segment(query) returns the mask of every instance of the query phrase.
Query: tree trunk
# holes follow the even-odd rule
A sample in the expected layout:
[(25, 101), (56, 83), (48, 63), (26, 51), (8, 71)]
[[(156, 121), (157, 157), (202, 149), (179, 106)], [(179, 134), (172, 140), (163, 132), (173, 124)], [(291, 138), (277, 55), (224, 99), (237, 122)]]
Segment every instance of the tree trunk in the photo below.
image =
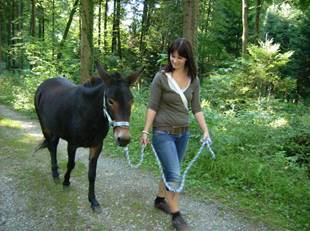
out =
[(44, 41), (45, 35), (45, 17), (44, 13), (44, 11), (45, 13), (44, 8), (42, 8), (42, 38)]
[(259, 38), (260, 21), (260, 14), (262, 5), (262, 1), (260, 0), (256, 0), (256, 8), (255, 23), (255, 41), (258, 42)]
[(145, 45), (143, 41), (144, 41), (144, 35), (148, 32), (146, 31), (147, 27), (148, 13), (148, 1), (146, 0), (144, 0), (143, 8), (143, 12), (141, 26), (141, 33), (140, 37), (139, 48), (141, 56), (143, 56), (144, 50), (144, 45)]
[(23, 17), (24, 3), (21, 1), (19, 1), (19, 7), (18, 12), (19, 18), (18, 29), (20, 32), (21, 34), (23, 30)]
[[(22, 44), (23, 42), (23, 38), (22, 34), (23, 30), (23, 9), (24, 3), (21, 1), (19, 1), (18, 8), (18, 19), (19, 17), (18, 26), (18, 32), (20, 36), (19, 40)], [(18, 57), (19, 55), (19, 62), (18, 60), (19, 66), (19, 68), (22, 69), (24, 68), (24, 51), (23, 47), (19, 46), (19, 52)]]
[(8, 51), (10, 50), (12, 43), (12, 39), (11, 41), (12, 35), (12, 25), (13, 17), (11, 13), (10, 12), (10, 8), (11, 10), (13, 3), (9, 1), (8, 3), (7, 1), (7, 6), (6, 15), (7, 13), (6, 17), (8, 18), (7, 23), (7, 68), (9, 69), (11, 68), (11, 64), (12, 58), (11, 52)]
[(101, 11), (102, 7), (101, 8), (102, 4), (102, 0), (99, 0), (99, 11), (98, 15), (99, 13), (98, 18), (98, 47), (100, 50), (101, 38), (101, 15), (102, 9)]
[(183, 5), (184, 12), (183, 21), (183, 36), (188, 39), (191, 43), (193, 47), (193, 50), (196, 51), (197, 45), (196, 47), (197, 41), (197, 23), (199, 12), (199, 0), (184, 0)]
[(16, 69), (17, 69), (17, 62), (16, 62), (18, 59), (17, 49), (15, 44), (18, 42), (16, 36), (17, 27), (16, 20), (18, 16), (17, 13), (17, 2), (14, 0), (12, 0), (11, 3), (12, 4), (10, 10), (8, 11), (12, 14), (11, 15), (10, 21), (11, 25), (10, 42), (10, 50), (11, 60), (10, 64), (11, 68)]
[(41, 16), (42, 11), (41, 6), (38, 6), (37, 8), (37, 12), (38, 28), (38, 38), (42, 38), (42, 14)]
[(3, 4), (0, 4), (0, 10), (1, 8), (0, 15), (0, 25), (1, 29), (0, 31), (1, 35), (0, 46), (1, 59), (3, 63), (3, 68), (7, 68), (8, 64), (8, 56), (9, 32), (9, 25), (8, 21), (9, 17), (8, 12), (9, 4), (7, 1)]
[(117, 28), (116, 26), (117, 32), (117, 41), (118, 55), (120, 58), (121, 60), (122, 58), (121, 43), (120, 27), (120, 17), (121, 5), (120, 0), (117, 0), (117, 20), (116, 24)]
[(4, 9), (4, 4), (0, 4), (0, 45), (1, 43), (0, 48), (0, 73), (2, 72), (3, 62), (3, 55), (4, 43), (3, 39), (4, 31), (4, 25), (3, 27), (4, 19), (3, 15)]
[(42, 5), (41, 6), (41, 2), (40, 5), (38, 7), (38, 30), (39, 28), (38, 34), (38, 38), (42, 39), (43, 41), (44, 39), (44, 9)]
[(108, 14), (107, 16), (108, 10), (108, 0), (105, 0), (105, 6), (104, 21), (104, 52), (108, 51), (107, 50), (107, 26)]
[(64, 45), (66, 39), (68, 35), (69, 30), (72, 22), (73, 18), (74, 15), (78, 6), (78, 4), (79, 0), (75, 0), (75, 1), (71, 10), (68, 21), (67, 22), (65, 30), (61, 41), (58, 47), (57, 60), (60, 60), (62, 57), (62, 49)]
[(31, 0), (31, 15), (30, 30), (30, 35), (33, 37), (35, 37), (35, 16), (36, 12), (35, 7), (36, 2), (35, 1), (37, 0)]
[(207, 11), (206, 15), (207, 14), (206, 18), (205, 25), (203, 28), (204, 33), (207, 33), (208, 31), (209, 24), (211, 21), (211, 12), (212, 8), (213, 0), (209, 0), (208, 3), (208, 7), (206, 11)]
[(52, 0), (52, 60), (54, 60), (55, 52), (56, 41), (54, 40), (56, 40), (55, 37), (55, 0)]
[(15, 39), (13, 39), (15, 36), (15, 22), (14, 22), (16, 18), (16, 14), (15, 10), (16, 6), (15, 5), (15, 1), (13, 0), (11, 0), (11, 10), (10, 8), (11, 12), (11, 36), (10, 34), (11, 38), (11, 44), (13, 45), (15, 43)]
[(243, 55), (247, 52), (248, 34), (248, 0), (242, 0), (242, 22), (243, 26), (242, 41), (242, 55)]
[[(209, 26), (212, 22), (211, 13), (213, 9), (214, 0), (205, 0), (202, 2), (200, 2), (200, 7), (203, 11), (200, 11), (199, 21), (201, 37), (206, 38), (208, 35)], [(200, 44), (197, 49), (197, 52), (199, 49), (198, 56), (198, 61), (199, 71), (198, 75), (201, 76), (202, 72), (203, 74), (207, 73), (209, 58), (208, 52), (207, 52), (205, 44), (201, 43)], [(203, 81), (202, 77), (200, 81)]]
[(92, 76), (93, 64), (93, 14), (94, 10), (93, 5), (93, 0), (81, 0), (81, 49), (80, 53), (81, 65), (80, 64), (81, 82), (82, 82), (91, 77)]
[(113, 24), (112, 33), (112, 37), (111, 52), (114, 53), (115, 53), (116, 49), (117, 41), (116, 43), (117, 39), (117, 21), (116, 19), (117, 15), (116, 10), (117, 12), (117, 0), (114, 0), (113, 17)]
[(114, 0), (113, 20), (112, 39), (112, 44), (111, 49), (112, 53), (116, 54), (121, 58), (122, 58), (121, 49), (120, 29), (120, 0)]

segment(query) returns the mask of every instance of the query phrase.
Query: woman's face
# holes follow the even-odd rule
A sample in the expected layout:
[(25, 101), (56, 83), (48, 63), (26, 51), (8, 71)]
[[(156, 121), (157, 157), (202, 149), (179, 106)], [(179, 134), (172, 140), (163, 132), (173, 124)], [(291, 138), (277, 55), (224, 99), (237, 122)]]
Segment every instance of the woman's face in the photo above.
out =
[(172, 65), (172, 66), (175, 70), (179, 69), (183, 69), (185, 68), (185, 64), (187, 59), (179, 55), (177, 51), (174, 51), (174, 52), (170, 54), (170, 61)]

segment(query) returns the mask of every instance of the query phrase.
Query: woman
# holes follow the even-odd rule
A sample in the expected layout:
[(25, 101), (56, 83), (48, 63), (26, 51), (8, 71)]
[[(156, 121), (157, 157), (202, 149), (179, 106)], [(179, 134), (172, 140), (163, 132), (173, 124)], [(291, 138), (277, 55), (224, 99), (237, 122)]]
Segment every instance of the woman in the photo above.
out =
[[(152, 142), (158, 156), (163, 167), (164, 174), (167, 182), (172, 187), (177, 188), (180, 181), (180, 164), (184, 156), (189, 138), (189, 109), (193, 113), (203, 133), (203, 139), (209, 139), (209, 133), (200, 105), (200, 85), (197, 76), (197, 71), (190, 42), (184, 38), (179, 38), (172, 43), (168, 50), (168, 63), (166, 67), (155, 75), (151, 85), (151, 92), (146, 116), (144, 129), (142, 132), (141, 143), (146, 145), (149, 141), (148, 137), (150, 129), (152, 128)], [(179, 203), (179, 193), (170, 191), (164, 186), (162, 179), (159, 184), (159, 189), (154, 204), (155, 207), (167, 213), (172, 213), (172, 225), (178, 230), (186, 228), (187, 224), (180, 212)]]

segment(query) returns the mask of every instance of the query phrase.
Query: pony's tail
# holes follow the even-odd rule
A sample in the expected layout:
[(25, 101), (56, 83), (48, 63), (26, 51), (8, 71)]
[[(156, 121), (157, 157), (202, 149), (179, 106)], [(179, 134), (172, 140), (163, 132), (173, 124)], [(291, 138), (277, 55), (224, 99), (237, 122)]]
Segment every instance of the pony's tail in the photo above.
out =
[(33, 154), (40, 150), (48, 147), (48, 143), (46, 139), (45, 139), (39, 144), (38, 144), (33, 153)]

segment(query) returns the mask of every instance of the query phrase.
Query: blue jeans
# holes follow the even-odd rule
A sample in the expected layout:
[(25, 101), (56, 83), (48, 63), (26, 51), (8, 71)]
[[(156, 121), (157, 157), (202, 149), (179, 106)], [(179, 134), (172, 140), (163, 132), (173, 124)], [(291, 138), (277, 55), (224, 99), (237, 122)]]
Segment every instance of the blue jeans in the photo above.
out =
[(158, 130), (159, 129), (153, 129), (152, 143), (162, 165), (164, 173), (167, 183), (172, 184), (179, 183), (181, 179), (180, 175), (181, 169), (180, 165), (185, 155), (186, 150), (190, 135), (189, 130), (179, 135), (172, 135), (167, 132)]

